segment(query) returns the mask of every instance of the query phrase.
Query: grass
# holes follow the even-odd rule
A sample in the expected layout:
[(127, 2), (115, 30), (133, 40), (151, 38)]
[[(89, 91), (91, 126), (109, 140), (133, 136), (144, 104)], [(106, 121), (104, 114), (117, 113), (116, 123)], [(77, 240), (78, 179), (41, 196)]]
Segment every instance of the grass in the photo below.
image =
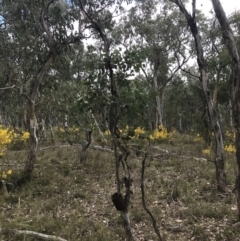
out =
[[(77, 146), (68, 146), (70, 147), (55, 148), (39, 151), (36, 164), (31, 181), (20, 187), (17, 182), (21, 173), (21, 167), (13, 167), (13, 173), (8, 182), (14, 183), (15, 187), (8, 196), (0, 195), (0, 241), (32, 241), (37, 239), (28, 235), (17, 235), (13, 230), (29, 230), (51, 235), (55, 235), (71, 241), (79, 240), (84, 241), (93, 241), (124, 240), (125, 234), (121, 217), (114, 207), (111, 201), (111, 194), (116, 193), (115, 174), (115, 166), (113, 154), (94, 150), (88, 150), (84, 166), (79, 162), (79, 150)], [(176, 140), (172, 143), (163, 143), (158, 146), (162, 149), (168, 150), (175, 155), (163, 156), (155, 159), (147, 158), (145, 174), (145, 182), (146, 204), (153, 214), (160, 228), (165, 240), (239, 240), (240, 230), (231, 225), (237, 221), (236, 196), (230, 192), (225, 194), (220, 194), (216, 191), (215, 174), (215, 167), (213, 163), (181, 158), (185, 156), (203, 157), (200, 150), (202, 144), (193, 143), (192, 137), (185, 137), (180, 142)], [(130, 207), (133, 234), (136, 240), (157, 240), (148, 215), (144, 211), (141, 202), (140, 178), (141, 168), (141, 156), (129, 156), (128, 164), (132, 167), (133, 187), (133, 194)], [(233, 155), (226, 155), (226, 169), (229, 190), (233, 188), (235, 177), (236, 163)], [(24, 164), (28, 154), (24, 150), (19, 152), (10, 151), (1, 159), (1, 163), (11, 163), (16, 160), (18, 164)], [(177, 232), (166, 227), (180, 227)], [(160, 150), (154, 149), (155, 154)]]

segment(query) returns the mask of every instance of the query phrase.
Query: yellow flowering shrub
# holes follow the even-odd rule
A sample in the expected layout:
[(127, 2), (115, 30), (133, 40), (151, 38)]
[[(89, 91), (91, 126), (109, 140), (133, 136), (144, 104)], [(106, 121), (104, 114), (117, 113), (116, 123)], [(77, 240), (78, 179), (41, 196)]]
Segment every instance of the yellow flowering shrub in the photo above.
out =
[(21, 133), (23, 134), (21, 135), (20, 136), (20, 140), (25, 143), (29, 140), (30, 134), (30, 133), (25, 131)]
[(205, 148), (207, 149), (203, 149), (202, 152), (205, 156), (206, 155), (210, 156), (211, 152), (211, 148)]
[(2, 171), (2, 173), (1, 178), (5, 180), (8, 179), (6, 178), (12, 174), (12, 170), (10, 169), (7, 171)]
[(111, 134), (109, 130), (106, 130), (104, 133), (105, 136), (110, 136)]
[(199, 135), (201, 134), (197, 134), (194, 138), (194, 142), (201, 142), (203, 140), (201, 136)]
[(7, 148), (7, 145), (11, 143), (13, 139), (13, 131), (12, 131), (7, 128), (4, 128), (1, 124), (0, 127), (0, 156), (3, 156), (4, 153)]
[[(125, 128), (119, 129), (119, 131), (121, 135), (121, 137), (125, 138), (127, 137), (132, 140), (139, 140), (139, 139), (148, 141), (149, 139), (153, 141), (155, 140), (159, 141), (160, 140), (173, 140), (174, 137), (177, 131), (174, 129), (170, 132), (169, 132), (166, 130), (168, 129), (161, 125), (151, 133), (150, 134), (146, 131), (144, 127), (139, 126), (134, 129), (130, 127), (127, 125)], [(108, 130), (107, 129), (104, 133), (105, 136), (107, 137), (111, 135), (110, 131)]]
[(4, 155), (4, 153), (6, 150), (9, 144), (15, 144), (13, 145), (20, 144), (26, 144), (27, 140), (28, 141), (30, 134), (29, 132), (25, 132), (25, 131), (17, 133), (12, 130), (11, 130), (8, 128), (6, 128), (1, 125), (0, 126), (0, 157)]
[(230, 139), (235, 140), (236, 134), (234, 131), (229, 131), (228, 129), (225, 133), (225, 136)]
[(172, 136), (169, 132), (168, 134), (167, 128), (163, 127), (165, 126), (160, 125), (157, 129), (155, 129), (153, 133), (149, 135), (150, 140), (164, 140), (168, 139), (171, 135)]
[(236, 151), (236, 147), (232, 144), (228, 144), (230, 145), (225, 145), (224, 148), (225, 151), (229, 153), (235, 153)]
[(234, 130), (227, 130), (225, 133), (225, 141), (226, 145), (224, 147), (225, 152), (232, 154), (236, 153), (236, 149), (235, 144), (236, 134)]
[(139, 137), (144, 135), (146, 131), (145, 132), (144, 128), (140, 127), (138, 127), (134, 129), (134, 137), (133, 135), (132, 139), (138, 139)]
[(30, 133), (25, 131), (22, 131), (18, 130), (18, 132), (16, 132), (12, 131), (12, 140), (10, 145), (11, 149), (16, 150), (20, 150), (25, 147), (26, 147), (27, 144), (30, 137)]
[(65, 133), (65, 130), (63, 128), (59, 128), (58, 131), (61, 133)]

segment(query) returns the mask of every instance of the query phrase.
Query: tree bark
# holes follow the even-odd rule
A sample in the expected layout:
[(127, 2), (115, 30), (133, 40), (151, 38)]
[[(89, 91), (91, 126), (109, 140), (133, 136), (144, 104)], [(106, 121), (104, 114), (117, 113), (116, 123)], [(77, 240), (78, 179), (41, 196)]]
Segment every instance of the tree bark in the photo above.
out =
[(35, 114), (35, 105), (34, 101), (30, 100), (29, 101), (29, 117), (30, 115), (29, 122), (30, 141), (30, 146), (29, 150), (28, 157), (25, 167), (25, 171), (28, 177), (29, 176), (30, 176), (34, 168), (34, 164), (36, 160), (36, 154), (38, 145), (37, 128), (37, 122)]
[(209, 87), (209, 82), (206, 62), (205, 61), (203, 49), (200, 36), (196, 22), (195, 15), (195, 0), (193, 0), (193, 12), (191, 16), (188, 11), (187, 11), (181, 0), (169, 0), (176, 4), (184, 15), (186, 19), (191, 31), (194, 38), (197, 55), (197, 60), (199, 68), (200, 75), (200, 79), (202, 84), (202, 87), (207, 105), (209, 117), (214, 134), (216, 147), (215, 152), (215, 165), (216, 171), (217, 189), (221, 192), (226, 192), (226, 175), (224, 169), (224, 153), (222, 133), (217, 115), (215, 110), (213, 104)]
[[(119, 160), (124, 157), (118, 154), (117, 149), (123, 152), (123, 156), (124, 154), (127, 159), (128, 154), (122, 147), (119, 141), (119, 132), (117, 124), (118, 122), (118, 95), (116, 81), (114, 75), (113, 66), (110, 53), (110, 42), (102, 26), (99, 22), (94, 20), (86, 11), (81, 1), (79, 1), (81, 12), (87, 17), (91, 24), (93, 29), (97, 31), (100, 37), (103, 42), (105, 55), (105, 68), (109, 78), (111, 94), (111, 100), (109, 114), (109, 128), (112, 138), (115, 157), (116, 167), (117, 191), (113, 196), (113, 200), (117, 200), (121, 195), (120, 189), (119, 170)], [(121, 211), (122, 216), (124, 221), (124, 229), (125, 227), (127, 241), (132, 241), (134, 240), (132, 235), (131, 226), (129, 215), (128, 204), (129, 206), (129, 201), (124, 201), (127, 208)], [(129, 189), (126, 187), (125, 199), (128, 194)]]
[(156, 98), (156, 121), (155, 125), (156, 124), (155, 128), (158, 128), (158, 126), (163, 124), (162, 120), (163, 120), (162, 116), (161, 99), (158, 89), (157, 76), (158, 78), (158, 70), (156, 70), (155, 75), (154, 73), (153, 80), (154, 88), (157, 93)]
[(240, 221), (240, 89), (239, 85), (240, 77), (240, 63), (239, 54), (234, 38), (233, 33), (230, 26), (227, 18), (225, 13), (219, 0), (212, 0), (213, 7), (217, 17), (222, 30), (222, 35), (230, 55), (232, 59), (232, 94), (233, 114), (236, 133), (236, 156), (238, 168), (238, 174), (236, 180), (236, 184), (235, 188), (237, 192), (238, 217)]
[(28, 98), (29, 108), (29, 123), (30, 141), (30, 145), (29, 149), (28, 158), (25, 167), (25, 173), (26, 177), (30, 177), (33, 170), (36, 159), (36, 156), (38, 144), (38, 140), (36, 132), (37, 130), (37, 121), (35, 111), (35, 101), (37, 97), (39, 87), (42, 80), (50, 65), (53, 62), (54, 56), (52, 55), (51, 54), (39, 72), (34, 83), (30, 98)]

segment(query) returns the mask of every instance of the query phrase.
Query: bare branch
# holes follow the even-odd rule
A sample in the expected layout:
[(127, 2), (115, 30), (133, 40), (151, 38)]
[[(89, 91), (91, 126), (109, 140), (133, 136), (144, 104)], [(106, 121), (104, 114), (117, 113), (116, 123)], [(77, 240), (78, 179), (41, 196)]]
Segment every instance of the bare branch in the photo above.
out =
[(35, 100), (37, 96), (37, 93), (40, 83), (42, 80), (44, 75), (47, 71), (48, 70), (51, 63), (53, 62), (54, 58), (54, 54), (52, 53), (51, 52), (48, 58), (45, 62), (44, 64), (39, 71), (37, 77), (36, 76), (36, 81), (34, 82), (34, 86), (31, 93), (31, 97), (30, 97), (32, 101), (36, 101)]
[(185, 69), (181, 68), (181, 72), (182, 71), (200, 80), (200, 76), (198, 76), (194, 74), (193, 74), (189, 71)]
[(8, 87), (4, 87), (0, 88), (0, 90), (6, 90), (16, 88), (18, 87), (15, 85)]
[(106, 138), (105, 138), (103, 133), (102, 132), (98, 123), (91, 109), (90, 112), (90, 113), (94, 121), (96, 127), (97, 127), (99, 134), (100, 138), (102, 139), (104, 143), (108, 143), (107, 142)]
[(192, 0), (192, 16), (195, 21), (196, 7), (196, 0)]
[(145, 153), (142, 163), (141, 181), (141, 187), (142, 197), (142, 201), (143, 207), (148, 214), (152, 220), (153, 227), (155, 231), (155, 232), (157, 235), (159, 240), (162, 241), (163, 241), (163, 240), (160, 233), (159, 229), (158, 229), (156, 221), (149, 209), (147, 207), (145, 201), (144, 184), (144, 175), (145, 167), (145, 163), (147, 156), (147, 154)]

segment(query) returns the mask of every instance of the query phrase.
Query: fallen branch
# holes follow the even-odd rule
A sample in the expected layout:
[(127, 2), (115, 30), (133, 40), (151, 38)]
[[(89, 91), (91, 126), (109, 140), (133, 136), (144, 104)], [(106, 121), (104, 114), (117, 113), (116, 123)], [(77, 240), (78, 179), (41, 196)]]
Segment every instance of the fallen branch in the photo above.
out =
[(167, 231), (174, 232), (182, 232), (186, 231), (186, 227), (182, 227), (178, 225), (172, 226), (168, 225), (170, 226), (163, 225), (163, 226)]
[(4, 167), (2, 166), (6, 167), (10, 166), (19, 167), (23, 167), (26, 165), (24, 164), (20, 164), (14, 163), (16, 164), (11, 164), (7, 163), (9, 164), (0, 164), (1, 167)]
[(149, 155), (149, 157), (156, 158), (166, 156), (175, 156), (185, 159), (190, 159), (198, 161), (209, 162), (213, 162), (214, 164), (214, 160), (208, 159), (207, 158), (195, 157), (189, 156), (179, 155), (175, 153), (170, 153), (168, 150), (162, 149), (156, 146), (152, 146), (152, 148), (156, 149), (164, 153), (160, 154)]
[[(80, 144), (74, 144), (72, 145), (66, 144), (64, 145), (57, 146), (53, 146), (43, 147), (38, 150), (40, 151), (45, 150), (53, 148), (58, 148), (67, 147), (76, 146), (80, 146)], [(100, 151), (113, 152), (113, 150), (109, 148), (99, 146), (95, 146), (91, 145), (93, 146), (89, 146), (89, 149), (97, 150)]]
[(166, 153), (164, 154), (169, 154), (169, 151), (164, 149), (162, 149), (156, 146), (152, 146), (150, 147), (161, 151), (162, 152)]
[(90, 146), (89, 149), (91, 149), (99, 151), (109, 152), (113, 153), (113, 150), (109, 148), (98, 146)]
[(53, 146), (43, 147), (38, 150), (40, 151), (49, 149), (56, 148), (68, 147), (75, 146), (79, 146), (79, 144), (75, 144), (71, 145), (70, 144), (66, 144), (64, 145), (57, 146)]
[[(161, 151), (162, 152), (164, 153), (160, 154), (149, 155), (149, 157), (156, 158), (162, 157), (165, 156), (176, 156), (180, 158), (186, 159), (190, 159), (198, 161), (209, 162), (213, 162), (214, 164), (214, 160), (199, 157), (185, 156), (179, 155), (175, 153), (171, 153), (167, 150), (161, 149), (158, 147), (153, 146), (153, 148)], [(90, 146), (87, 148), (99, 151), (108, 152), (114, 153), (113, 152), (113, 150), (109, 148), (100, 146)], [(53, 148), (71, 147), (72, 146), (80, 146), (80, 144), (74, 144), (72, 145), (67, 144), (58, 146), (53, 146), (43, 147), (38, 150), (40, 151), (45, 150)], [(0, 164), (0, 166), (7, 166), (7, 164)], [(15, 164), (11, 164), (9, 165), (13, 165)]]
[(67, 240), (57, 236), (52, 235), (48, 235), (33, 231), (23, 230), (15, 230), (16, 233), (21, 234), (25, 234), (30, 235), (41, 238), (45, 240), (63, 241), (67, 241)]

